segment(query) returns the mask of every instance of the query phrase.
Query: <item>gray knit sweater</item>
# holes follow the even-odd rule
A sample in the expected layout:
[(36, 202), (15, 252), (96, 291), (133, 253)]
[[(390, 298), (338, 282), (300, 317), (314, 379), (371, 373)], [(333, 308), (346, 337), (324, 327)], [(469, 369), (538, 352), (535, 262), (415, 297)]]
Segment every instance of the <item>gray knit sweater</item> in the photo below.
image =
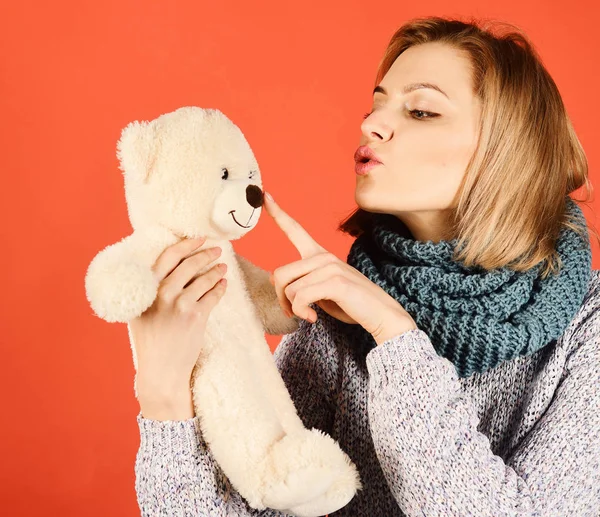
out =
[[(600, 516), (600, 271), (594, 269), (586, 297), (581, 308), (561, 337), (530, 357), (521, 357), (481, 374), (459, 380), (451, 362), (437, 354), (424, 330), (411, 330), (368, 350), (352, 339), (351, 326), (334, 319), (317, 306), (318, 320), (314, 325), (304, 321), (295, 333), (284, 335), (273, 356), (304, 424), (328, 432), (357, 465), (364, 488), (344, 507), (331, 517), (455, 516), (500, 517), (504, 516), (593, 517)], [(137, 498), (143, 516), (283, 516), (287, 514), (271, 510), (257, 511), (249, 507), (223, 475), (202, 438), (197, 418), (181, 421), (153, 421), (138, 415), (140, 445), (135, 464)]]

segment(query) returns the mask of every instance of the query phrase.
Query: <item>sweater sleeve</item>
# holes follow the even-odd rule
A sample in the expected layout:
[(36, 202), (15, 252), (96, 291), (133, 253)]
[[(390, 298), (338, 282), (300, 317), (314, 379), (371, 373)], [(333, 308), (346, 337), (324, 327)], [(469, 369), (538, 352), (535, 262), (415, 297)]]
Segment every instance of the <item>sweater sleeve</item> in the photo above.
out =
[(418, 328), (393, 337), (368, 353), (367, 360), (369, 379), (368, 411), (372, 436), (380, 464), (398, 505), (407, 516), (445, 516), (452, 515), (485, 517), (528, 516), (555, 517), (569, 515), (588, 517), (600, 515), (600, 322), (600, 311), (596, 310), (580, 325), (575, 349), (568, 357), (562, 380), (548, 409), (505, 462), (491, 451), (489, 439), (477, 430), (479, 420), (471, 400), (460, 391), (458, 378), (451, 362), (437, 354), (426, 333)]
[[(135, 490), (142, 517), (162, 515), (171, 517), (194, 516), (284, 517), (289, 514), (270, 509), (260, 511), (250, 507), (229, 481), (215, 460), (202, 436), (198, 417), (179, 421), (158, 421), (144, 418), (140, 412), (137, 417), (140, 436), (140, 446), (136, 456), (135, 469)], [(310, 324), (303, 320), (299, 328), (293, 333), (284, 335), (274, 354), (274, 359), (291, 396), (299, 415), (305, 424), (327, 430), (330, 420), (328, 409), (330, 402), (329, 386), (332, 374), (327, 369), (328, 354), (323, 352), (322, 340), (317, 337), (321, 323)]]

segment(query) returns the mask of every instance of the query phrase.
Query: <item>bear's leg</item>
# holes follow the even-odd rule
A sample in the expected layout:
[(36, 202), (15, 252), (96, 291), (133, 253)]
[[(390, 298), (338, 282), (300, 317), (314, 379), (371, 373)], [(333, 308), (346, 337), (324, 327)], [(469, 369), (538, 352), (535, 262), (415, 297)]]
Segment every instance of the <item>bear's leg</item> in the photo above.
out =
[[(281, 424), (280, 420), (257, 377), (261, 372), (254, 369), (252, 361), (243, 347), (236, 346), (229, 342), (221, 342), (212, 347), (208, 344), (212, 352), (200, 357), (194, 374), (193, 387), (194, 406), (199, 419), (202, 435), (215, 459), (238, 492), (255, 508), (264, 509), (262, 498), (264, 492), (263, 479), (259, 466), (269, 454), (271, 449), (286, 433)], [(205, 339), (212, 339), (209, 332)]]
[(248, 353), (252, 359), (253, 363), (253, 370), (257, 373), (259, 382), (269, 403), (275, 411), (283, 428), (287, 434), (292, 434), (306, 429), (298, 414), (285, 384), (280, 374), (274, 361), (273, 356), (264, 335), (255, 335), (253, 340), (249, 338), (246, 342), (248, 346)]

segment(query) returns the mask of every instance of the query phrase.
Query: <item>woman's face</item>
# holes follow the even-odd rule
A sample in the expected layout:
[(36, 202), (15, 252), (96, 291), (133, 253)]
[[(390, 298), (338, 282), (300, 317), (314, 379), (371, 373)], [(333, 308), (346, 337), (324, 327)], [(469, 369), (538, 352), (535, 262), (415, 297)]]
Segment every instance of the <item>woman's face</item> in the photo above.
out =
[[(467, 56), (451, 46), (435, 42), (410, 47), (397, 58), (374, 92), (371, 114), (362, 122), (360, 145), (365, 145), (372, 149), (382, 163), (374, 167), (365, 175), (356, 175), (355, 198), (357, 205), (367, 211), (392, 214), (403, 221), (416, 239), (438, 241), (447, 223), (447, 209), (455, 206), (454, 200), (468, 164), (477, 144), (480, 109), (480, 101), (472, 92), (470, 62)], [(415, 83), (429, 83), (435, 87), (415, 88)]]

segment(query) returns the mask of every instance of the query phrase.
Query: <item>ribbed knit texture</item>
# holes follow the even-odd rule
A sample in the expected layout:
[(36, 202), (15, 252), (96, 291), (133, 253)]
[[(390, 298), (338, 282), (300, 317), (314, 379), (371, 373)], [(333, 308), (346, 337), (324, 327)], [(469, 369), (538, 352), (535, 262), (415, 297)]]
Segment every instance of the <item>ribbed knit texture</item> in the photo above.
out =
[[(514, 271), (506, 267), (488, 271), (480, 267), (468, 267), (452, 259), (458, 240), (419, 241), (401, 234), (395, 217), (388, 214), (374, 214), (375, 223), (372, 231), (364, 233), (355, 240), (349, 252), (347, 262), (396, 299), (415, 321), (418, 327), (427, 333), (438, 354), (450, 360), (455, 366), (459, 377), (467, 377), (475, 373), (482, 373), (504, 361), (534, 353), (561, 335), (581, 305), (591, 274), (591, 251), (589, 239), (567, 228), (561, 230), (556, 247), (563, 264), (558, 275), (551, 274), (542, 280), (540, 274), (541, 264), (525, 272)], [(566, 202), (567, 212), (578, 221), (586, 223), (580, 207), (568, 196)], [(375, 345), (373, 337), (358, 326), (357, 331), (367, 343)]]
[[(363, 487), (347, 505), (329, 517), (596, 517), (600, 516), (600, 311), (600, 274), (595, 269), (584, 303), (561, 337), (538, 352), (503, 363), (483, 373), (459, 379), (451, 362), (437, 355), (426, 333), (420, 329), (400, 334), (374, 348), (356, 339), (353, 325), (341, 323), (313, 304), (319, 318), (314, 325), (302, 320), (299, 330), (282, 338), (273, 357), (304, 425), (328, 432), (357, 465)], [(252, 510), (223, 474), (203, 439), (197, 417), (188, 420), (163, 422), (146, 419), (138, 415), (140, 442), (135, 465), (137, 497), (142, 517), (285, 517), (282, 512)]]

